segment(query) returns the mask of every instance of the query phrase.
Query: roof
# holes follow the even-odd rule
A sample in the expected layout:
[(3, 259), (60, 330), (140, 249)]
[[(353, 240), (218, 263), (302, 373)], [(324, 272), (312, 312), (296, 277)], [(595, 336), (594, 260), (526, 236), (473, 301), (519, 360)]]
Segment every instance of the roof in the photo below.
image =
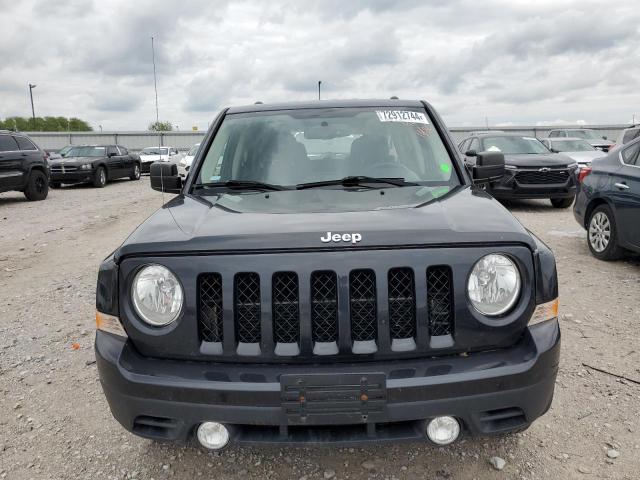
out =
[(423, 104), (419, 100), (387, 99), (365, 99), (361, 100), (353, 99), (348, 100), (320, 100), (300, 102), (266, 103), (230, 107), (227, 113), (240, 113), (297, 109), (332, 108), (378, 107), (402, 107), (423, 108)]
[(574, 137), (548, 137), (543, 139), (555, 142), (569, 141), (573, 141), (580, 140), (585, 141), (585, 139), (584, 138)]

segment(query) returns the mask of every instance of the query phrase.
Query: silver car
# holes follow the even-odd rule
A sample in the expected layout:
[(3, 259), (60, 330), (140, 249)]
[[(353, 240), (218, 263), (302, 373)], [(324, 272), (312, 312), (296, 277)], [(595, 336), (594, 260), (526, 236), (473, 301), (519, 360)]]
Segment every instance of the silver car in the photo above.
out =
[(603, 136), (595, 130), (586, 128), (556, 129), (550, 131), (548, 135), (549, 138), (578, 138), (586, 140), (590, 145), (600, 150), (607, 152), (614, 144), (612, 141), (608, 140), (606, 136)]
[(606, 153), (593, 147), (585, 139), (568, 137), (566, 138), (547, 138), (540, 140), (548, 149), (555, 153), (561, 153), (577, 162), (581, 168), (590, 166), (592, 161), (597, 158), (605, 156)]

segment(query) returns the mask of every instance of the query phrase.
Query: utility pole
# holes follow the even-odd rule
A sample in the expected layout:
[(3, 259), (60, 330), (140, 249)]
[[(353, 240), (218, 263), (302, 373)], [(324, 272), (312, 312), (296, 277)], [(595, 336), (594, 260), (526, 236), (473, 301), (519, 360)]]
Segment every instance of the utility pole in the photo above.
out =
[(32, 84), (29, 83), (30, 96), (32, 112), (32, 116), (33, 128), (35, 132), (36, 126), (35, 112), (34, 107), (33, 96), (32, 92), (33, 88), (36, 88), (36, 85)]
[(151, 39), (152, 53), (152, 57), (154, 77), (155, 100), (156, 112), (156, 123), (159, 123), (158, 96), (157, 89), (157, 77), (156, 70), (155, 55), (154, 42), (154, 38), (152, 35)]
[(321, 98), (321, 83), (323, 82), (319, 81), (318, 82), (318, 100), (322, 99)]

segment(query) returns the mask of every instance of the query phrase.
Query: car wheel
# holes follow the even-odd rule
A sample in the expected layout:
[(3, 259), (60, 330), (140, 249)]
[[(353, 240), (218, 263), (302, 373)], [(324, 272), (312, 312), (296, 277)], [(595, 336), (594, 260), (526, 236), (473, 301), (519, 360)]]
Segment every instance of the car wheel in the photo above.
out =
[(104, 167), (98, 167), (98, 168), (95, 173), (93, 182), (93, 186), (98, 188), (102, 188), (106, 185), (107, 181), (106, 171)]
[(46, 199), (49, 187), (48, 180), (45, 174), (41, 171), (37, 170), (33, 170), (30, 174), (24, 194), (27, 199), (31, 201), (40, 201)]
[(141, 176), (140, 169), (140, 167), (137, 163), (136, 165), (135, 163), (132, 175), (129, 177), (131, 181), (132, 180), (139, 180)]
[(566, 208), (570, 207), (573, 203), (575, 197), (571, 197), (569, 198), (554, 198), (550, 199), (551, 203), (554, 208)]
[(56, 189), (60, 188), (61, 186), (61, 182), (50, 182), (50, 187)]
[(607, 261), (615, 260), (621, 257), (623, 252), (617, 241), (617, 229), (614, 217), (612, 212), (608, 205), (599, 205), (592, 213), (588, 225), (588, 243), (590, 251), (596, 258)]

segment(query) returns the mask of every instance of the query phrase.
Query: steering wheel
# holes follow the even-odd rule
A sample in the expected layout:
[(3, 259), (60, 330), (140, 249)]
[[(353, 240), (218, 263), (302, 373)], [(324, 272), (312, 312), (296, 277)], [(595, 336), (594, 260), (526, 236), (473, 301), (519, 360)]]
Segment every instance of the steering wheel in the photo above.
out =
[(379, 162), (367, 168), (371, 172), (370, 176), (388, 178), (402, 177), (407, 181), (419, 181), (420, 177), (413, 171), (404, 165), (393, 162)]

